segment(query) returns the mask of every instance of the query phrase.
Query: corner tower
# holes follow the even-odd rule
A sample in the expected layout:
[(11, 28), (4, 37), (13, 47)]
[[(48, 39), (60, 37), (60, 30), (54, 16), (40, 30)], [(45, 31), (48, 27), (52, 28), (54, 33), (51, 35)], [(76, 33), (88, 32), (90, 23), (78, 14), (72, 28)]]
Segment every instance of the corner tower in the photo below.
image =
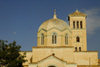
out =
[(72, 31), (72, 44), (75, 48), (75, 51), (87, 51), (87, 40), (86, 27), (86, 14), (82, 13), (77, 10), (71, 14), (70, 13), (68, 17), (69, 23), (69, 25)]

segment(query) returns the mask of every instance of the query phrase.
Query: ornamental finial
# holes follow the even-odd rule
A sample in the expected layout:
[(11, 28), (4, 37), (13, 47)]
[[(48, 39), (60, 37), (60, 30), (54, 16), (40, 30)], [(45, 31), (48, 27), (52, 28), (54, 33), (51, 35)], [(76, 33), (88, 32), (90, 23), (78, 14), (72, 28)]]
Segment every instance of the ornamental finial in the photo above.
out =
[(76, 12), (79, 12), (77, 8)]
[(57, 19), (56, 14), (56, 9), (54, 9), (54, 14), (53, 18), (56, 19)]

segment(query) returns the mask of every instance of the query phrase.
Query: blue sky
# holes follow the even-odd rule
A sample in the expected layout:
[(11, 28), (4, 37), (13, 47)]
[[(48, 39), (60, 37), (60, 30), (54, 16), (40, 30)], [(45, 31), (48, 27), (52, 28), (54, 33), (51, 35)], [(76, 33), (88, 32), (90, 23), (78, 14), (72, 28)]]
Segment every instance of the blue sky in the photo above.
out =
[[(21, 50), (31, 50), (32, 48), (32, 46), (36, 46), (37, 42), (37, 32), (38, 28), (44, 21), (49, 19), (52, 18), (53, 14), (53, 10), (56, 9), (57, 13), (57, 17), (68, 22), (68, 20), (66, 18), (69, 16), (67, 15), (73, 12), (77, 9), (82, 12), (86, 13), (88, 15), (87, 18), (87, 42), (88, 50), (98, 50), (100, 52), (100, 0), (0, 0), (0, 39), (3, 40), (9, 40), (7, 41), (11, 42), (15, 40), (15, 41), (22, 46)], [(100, 57), (100, 53), (99, 54)]]

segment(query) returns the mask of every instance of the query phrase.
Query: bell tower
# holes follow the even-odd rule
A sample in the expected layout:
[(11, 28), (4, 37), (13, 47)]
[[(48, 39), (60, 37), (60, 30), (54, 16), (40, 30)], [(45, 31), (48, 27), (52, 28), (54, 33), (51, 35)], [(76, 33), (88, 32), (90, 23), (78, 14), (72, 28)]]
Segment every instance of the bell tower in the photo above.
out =
[(71, 14), (69, 14), (68, 18), (70, 29), (71, 27), (72, 33), (72, 44), (74, 47), (76, 52), (77, 51), (87, 51), (87, 40), (86, 27), (86, 14), (83, 13), (78, 11), (77, 9), (76, 11)]

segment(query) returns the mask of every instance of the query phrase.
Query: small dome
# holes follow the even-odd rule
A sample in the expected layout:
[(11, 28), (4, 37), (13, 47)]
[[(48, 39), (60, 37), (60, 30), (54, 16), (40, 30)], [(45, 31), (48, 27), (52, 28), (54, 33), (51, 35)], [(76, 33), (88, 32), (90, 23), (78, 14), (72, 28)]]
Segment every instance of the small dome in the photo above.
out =
[(39, 32), (42, 28), (43, 29), (47, 31), (53, 28), (55, 28), (61, 30), (69, 29), (69, 26), (66, 24), (68, 23), (62, 20), (57, 18), (52, 18), (54, 19), (50, 19), (42, 23), (38, 30)]

